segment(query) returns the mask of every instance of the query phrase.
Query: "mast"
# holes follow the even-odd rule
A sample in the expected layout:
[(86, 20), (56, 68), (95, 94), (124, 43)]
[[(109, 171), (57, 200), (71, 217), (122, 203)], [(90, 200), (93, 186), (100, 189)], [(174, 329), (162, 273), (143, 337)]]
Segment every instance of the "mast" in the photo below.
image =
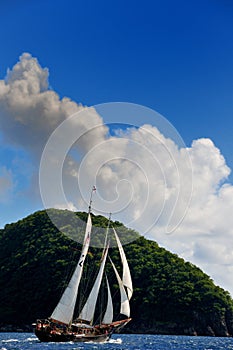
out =
[(93, 186), (91, 191), (89, 204), (88, 211), (89, 215), (91, 212), (91, 208), (92, 202), (93, 192), (96, 192), (96, 188), (97, 187)]
[(109, 213), (108, 225), (107, 226), (105, 238), (104, 247), (102, 255), (102, 259), (103, 259), (104, 253), (107, 246), (108, 237), (109, 227), (110, 227), (111, 215), (113, 214)]

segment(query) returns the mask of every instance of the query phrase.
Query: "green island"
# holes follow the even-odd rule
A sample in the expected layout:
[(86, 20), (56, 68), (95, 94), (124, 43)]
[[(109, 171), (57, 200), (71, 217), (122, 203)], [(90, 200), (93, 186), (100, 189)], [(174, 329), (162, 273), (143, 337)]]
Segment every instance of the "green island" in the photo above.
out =
[[(124, 328), (124, 332), (131, 333), (226, 336), (233, 336), (233, 301), (229, 293), (218, 286), (204, 273), (199, 268), (161, 247), (155, 242), (146, 239), (133, 230), (128, 229), (118, 222), (113, 222), (121, 239), (126, 237), (132, 242), (123, 246), (130, 266), (134, 289), (133, 299), (131, 299), (132, 321)], [(0, 254), (1, 258), (0, 277), (0, 331), (31, 331), (31, 324), (38, 318), (48, 317), (59, 299), (79, 256), (81, 244), (69, 238), (82, 233), (87, 213), (72, 213), (72, 219), (68, 210), (60, 210), (50, 209), (50, 218), (45, 210), (37, 212), (15, 223), (7, 224), (0, 232)], [(101, 216), (92, 215), (93, 223), (96, 227), (106, 227), (108, 220)], [(88, 259), (93, 260), (95, 256), (101, 257), (101, 250), (92, 246), (88, 255)], [(51, 215), (63, 224), (63, 230), (59, 231), (50, 219)], [(75, 230), (71, 222), (75, 215), (83, 224)], [(112, 248), (111, 256), (117, 265), (119, 261), (119, 257), (116, 249)]]

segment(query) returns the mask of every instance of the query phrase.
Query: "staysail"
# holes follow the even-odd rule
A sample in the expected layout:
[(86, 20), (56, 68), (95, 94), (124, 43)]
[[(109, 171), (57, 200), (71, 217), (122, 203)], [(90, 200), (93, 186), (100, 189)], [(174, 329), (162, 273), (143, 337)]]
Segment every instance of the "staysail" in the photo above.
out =
[(106, 259), (108, 252), (108, 247), (107, 247), (104, 252), (104, 253), (100, 267), (97, 277), (91, 291), (87, 300), (78, 318), (85, 321), (92, 322), (94, 317), (95, 309), (99, 291), (103, 275)]
[(113, 229), (117, 243), (123, 267), (123, 271), (122, 280), (123, 285), (127, 288), (127, 293), (129, 301), (130, 300), (132, 296), (133, 292), (132, 280), (128, 263), (126, 257), (126, 256), (119, 238), (114, 228)]
[(122, 281), (114, 264), (112, 260), (109, 258), (113, 267), (115, 273), (119, 286), (120, 289), (121, 303), (120, 313), (127, 316), (128, 317), (130, 317), (130, 306), (128, 297), (124, 286)]
[(107, 298), (108, 298), (106, 310), (102, 321), (103, 324), (108, 324), (112, 322), (113, 318), (113, 306), (111, 293), (108, 280), (106, 275), (107, 289), (107, 293), (108, 291)]
[(70, 324), (72, 320), (76, 301), (79, 286), (83, 270), (83, 265), (89, 248), (92, 225), (92, 222), (90, 213), (89, 211), (86, 227), (83, 246), (82, 252), (76, 268), (67, 287), (64, 292), (59, 302), (53, 312), (50, 318), (56, 321), (66, 324)]

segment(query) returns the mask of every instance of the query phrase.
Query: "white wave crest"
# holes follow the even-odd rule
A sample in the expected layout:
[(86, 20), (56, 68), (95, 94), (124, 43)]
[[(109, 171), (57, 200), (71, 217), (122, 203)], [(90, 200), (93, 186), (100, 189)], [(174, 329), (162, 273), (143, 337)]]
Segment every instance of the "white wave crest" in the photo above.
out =
[(122, 344), (122, 339), (120, 338), (116, 338), (118, 339), (111, 339), (110, 338), (109, 343), (119, 344)]
[(19, 342), (19, 340), (17, 339), (8, 339), (6, 340), (1, 341), (4, 343), (16, 342)]
[(30, 338), (26, 338), (25, 341), (29, 341), (29, 342), (33, 341), (37, 341), (39, 340), (35, 337), (28, 337)]

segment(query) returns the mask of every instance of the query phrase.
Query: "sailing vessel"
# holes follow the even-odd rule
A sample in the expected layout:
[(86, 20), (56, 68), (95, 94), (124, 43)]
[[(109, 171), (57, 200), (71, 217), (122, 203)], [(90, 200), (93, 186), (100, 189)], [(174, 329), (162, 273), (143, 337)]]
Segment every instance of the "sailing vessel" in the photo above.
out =
[[(35, 333), (41, 342), (66, 342), (70, 341), (77, 342), (103, 342), (108, 341), (113, 333), (120, 330), (123, 327), (131, 320), (130, 315), (130, 307), (129, 300), (131, 299), (133, 291), (131, 275), (126, 257), (121, 242), (114, 228), (113, 230), (119, 251), (122, 264), (122, 279), (120, 276), (113, 262), (109, 256), (109, 246), (107, 234), (106, 235), (105, 242), (99, 270), (89, 295), (77, 318), (74, 317), (74, 313), (85, 261), (88, 252), (91, 239), (92, 224), (91, 213), (92, 194), (95, 190), (94, 186), (91, 193), (90, 203), (81, 255), (71, 278), (51, 316), (47, 319), (43, 320), (37, 320), (35, 329)], [(103, 279), (107, 257), (109, 258), (119, 286), (120, 294), (120, 309), (121, 319), (117, 321), (113, 321), (113, 302), (110, 288), (107, 276), (106, 275), (107, 297), (107, 303), (105, 312), (102, 318), (98, 318), (98, 323), (94, 322), (94, 317), (96, 310), (96, 306), (101, 284)]]

